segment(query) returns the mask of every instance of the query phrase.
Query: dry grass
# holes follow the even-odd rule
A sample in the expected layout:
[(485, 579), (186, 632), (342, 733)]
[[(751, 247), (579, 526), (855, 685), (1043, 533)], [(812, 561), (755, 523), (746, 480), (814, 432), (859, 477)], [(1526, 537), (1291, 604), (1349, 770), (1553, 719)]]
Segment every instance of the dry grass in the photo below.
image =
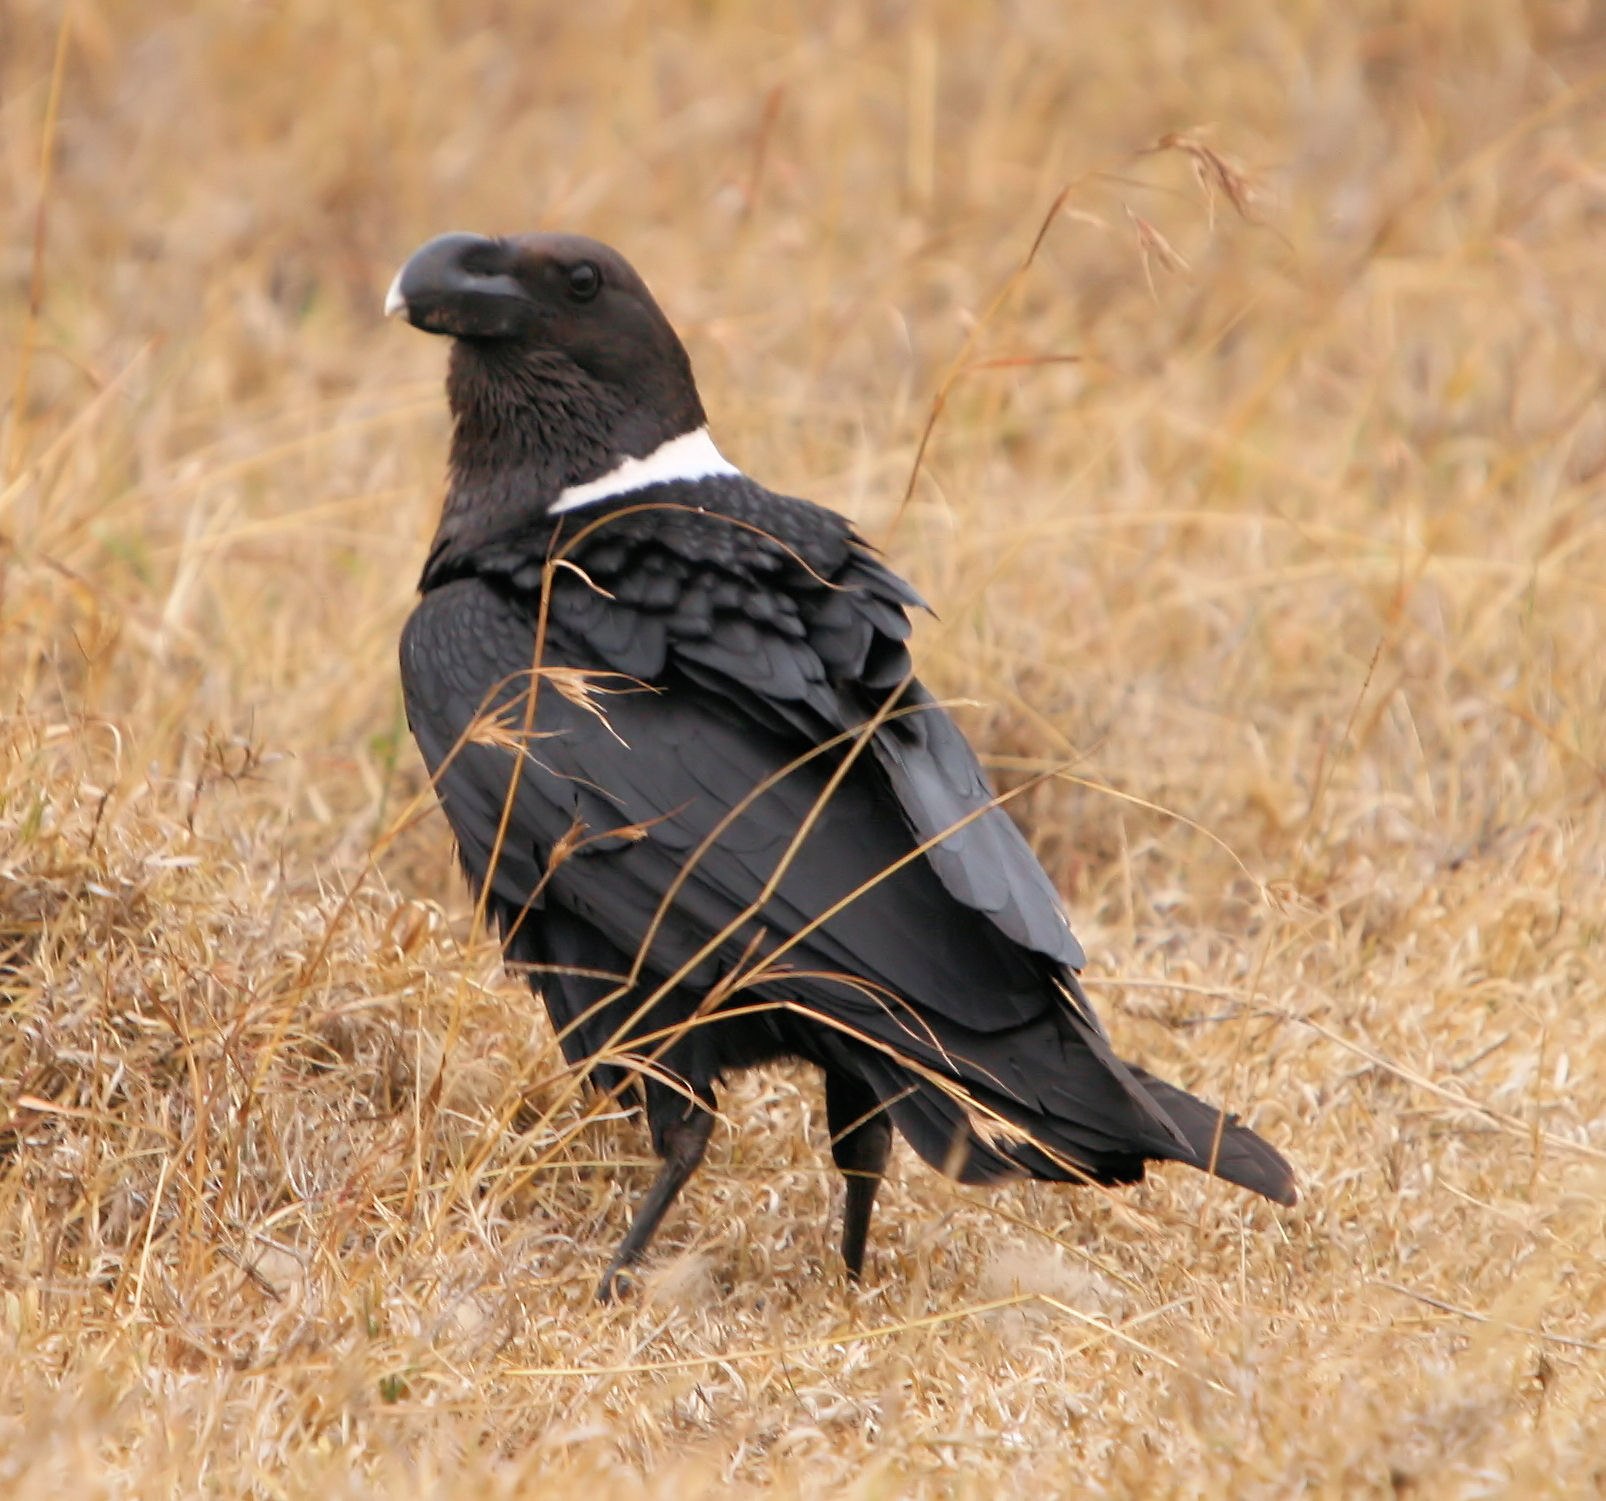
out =
[[(770, 1484), (791, 1495), (1592, 1495), (1606, 1487), (1606, 282), (1606, 54), (1598, 9), (1578, 2), (1020, 6), (828, 7), (806, 19), (721, 4), (560, 6), (77, 3), (53, 91), (61, 6), (12, 0), (0, 30), (0, 172), (13, 213), (0, 282), (0, 684), (0, 1152), (0, 1489), (7, 1495), (606, 1495)], [(861, 1291), (842, 1280), (819, 1091), (801, 1072), (753, 1076), (728, 1093), (729, 1128), (663, 1235), (644, 1299), (601, 1311), (589, 1294), (648, 1172), (635, 1126), (581, 1120), (531, 1002), (470, 927), (440, 816), (408, 814), (424, 780), (401, 721), (393, 649), (437, 502), (444, 440), (439, 345), (381, 324), (377, 304), (395, 263), (432, 231), (565, 225), (610, 237), (641, 265), (691, 345), (722, 447), (756, 475), (853, 512), (940, 607), (921, 658), (1011, 784), (1067, 758), (1077, 767), (1017, 803), (1094, 959), (1088, 979), (1124, 1049), (1241, 1107), (1297, 1160), (1306, 1199), (1286, 1215), (1178, 1169), (1117, 1197), (1035, 1187), (965, 1192), (899, 1156)], [(1055, 194), (1070, 186), (1033, 267), (1010, 281)], [(898, 507), (937, 392), (945, 393), (908, 507)]]

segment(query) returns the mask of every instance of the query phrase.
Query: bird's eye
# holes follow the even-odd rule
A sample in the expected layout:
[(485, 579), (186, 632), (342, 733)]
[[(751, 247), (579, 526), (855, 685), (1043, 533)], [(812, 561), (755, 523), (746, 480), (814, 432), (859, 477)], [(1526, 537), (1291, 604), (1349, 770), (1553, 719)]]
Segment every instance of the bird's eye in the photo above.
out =
[(568, 281), (570, 293), (575, 300), (583, 302), (589, 301), (595, 297), (600, 289), (602, 280), (600, 270), (592, 262), (579, 262), (568, 270)]

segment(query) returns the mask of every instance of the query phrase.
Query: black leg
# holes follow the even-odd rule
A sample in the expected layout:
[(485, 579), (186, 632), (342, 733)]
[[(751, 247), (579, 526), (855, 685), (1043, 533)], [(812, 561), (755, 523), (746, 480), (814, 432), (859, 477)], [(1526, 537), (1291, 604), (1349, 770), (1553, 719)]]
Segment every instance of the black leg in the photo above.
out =
[(645, 1092), (654, 1148), (664, 1160), (663, 1168), (636, 1210), (631, 1226), (598, 1287), (597, 1300), (608, 1303), (616, 1294), (622, 1273), (641, 1258), (666, 1212), (702, 1160), (714, 1123), (712, 1097), (702, 1104), (651, 1080), (645, 1081)]
[(845, 1176), (846, 1184), (842, 1253), (849, 1276), (857, 1281), (861, 1274), (873, 1203), (889, 1157), (892, 1132), (890, 1117), (880, 1109), (877, 1097), (862, 1080), (849, 1073), (828, 1072), (825, 1079), (827, 1115), (834, 1161)]

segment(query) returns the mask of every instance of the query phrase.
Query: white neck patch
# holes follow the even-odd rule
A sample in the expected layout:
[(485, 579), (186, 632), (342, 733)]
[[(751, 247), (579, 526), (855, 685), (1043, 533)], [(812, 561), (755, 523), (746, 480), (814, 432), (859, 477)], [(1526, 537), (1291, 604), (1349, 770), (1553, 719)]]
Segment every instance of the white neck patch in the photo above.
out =
[(595, 480), (566, 487), (548, 510), (549, 515), (571, 511), (617, 496), (676, 481), (692, 481), (713, 476), (741, 473), (720, 454), (705, 426), (666, 441), (645, 457), (624, 459), (618, 466)]

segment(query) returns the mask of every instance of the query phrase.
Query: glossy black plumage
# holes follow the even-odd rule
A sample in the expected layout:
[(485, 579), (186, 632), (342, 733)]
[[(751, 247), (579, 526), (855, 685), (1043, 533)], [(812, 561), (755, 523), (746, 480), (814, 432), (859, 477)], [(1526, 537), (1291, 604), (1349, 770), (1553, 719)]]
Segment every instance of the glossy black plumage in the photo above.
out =
[(625, 1084), (630, 1050), (655, 1059), (644, 1091), (655, 1142), (667, 1165), (604, 1283), (637, 1256), (703, 1149), (715, 1087), (723, 1073), (778, 1057), (801, 1057), (824, 1069), (836, 1161), (851, 1176), (843, 1254), (856, 1274), (891, 1121), (924, 1159), (973, 1183), (1021, 1172), (1054, 1180), (1133, 1181), (1150, 1158), (1189, 1161), (1285, 1203), (1294, 1200), (1288, 1164), (1253, 1132), (1114, 1056), (1075, 975), (1084, 959), (1050, 882), (991, 792), (964, 737), (912, 676), (905, 642), (917, 597), (835, 513), (729, 473), (658, 483), (552, 514), (561, 497), (701, 426), (702, 414), (684, 352), (628, 265), (594, 241), (540, 236), (522, 240), (433, 242), (400, 275), (393, 296), (421, 326), (457, 334), (448, 386), (455, 418), (450, 496), (400, 653), (408, 716), (476, 889), (484, 884), (510, 960), (528, 967), (572, 1062), (596, 1061), (603, 1088)]

